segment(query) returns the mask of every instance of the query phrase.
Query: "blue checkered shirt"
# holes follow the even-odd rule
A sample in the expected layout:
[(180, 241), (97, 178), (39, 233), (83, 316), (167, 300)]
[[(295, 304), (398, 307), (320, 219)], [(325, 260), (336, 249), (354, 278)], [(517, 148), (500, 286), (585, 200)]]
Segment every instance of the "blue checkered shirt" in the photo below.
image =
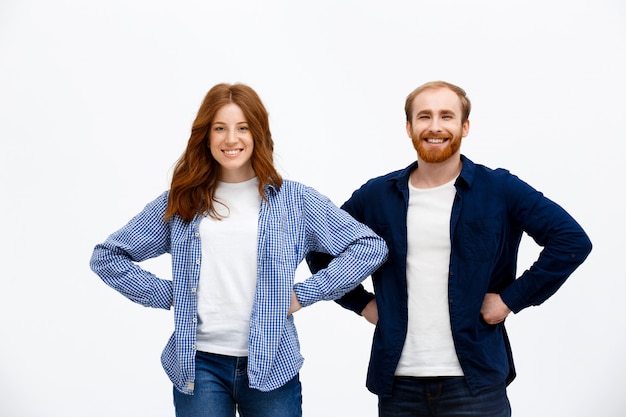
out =
[[(269, 186), (264, 190), (268, 201), (262, 200), (259, 215), (259, 224), (256, 292), (250, 322), (248, 349), (248, 374), (251, 387), (263, 391), (270, 391), (283, 385), (298, 373), (303, 363), (293, 317), (289, 313), (292, 288), (303, 308), (320, 300), (334, 300), (349, 292), (381, 265), (387, 257), (387, 246), (383, 240), (366, 227), (335, 206), (330, 200), (313, 189), (286, 179), (279, 189)], [(189, 223), (176, 216), (167, 221), (162, 220), (168, 203), (168, 192), (164, 192), (124, 226), (95, 247), (90, 265), (103, 281), (134, 302), (149, 307), (168, 309), (174, 305), (175, 329), (161, 356), (163, 367), (176, 388), (183, 393), (192, 394), (194, 389), (197, 316), (197, 289), (202, 261), (199, 228), (200, 214)], [(329, 253), (336, 257), (328, 266), (302, 282), (294, 283), (295, 269), (310, 251)], [(142, 261), (170, 252), (172, 259), (172, 280), (162, 280), (137, 264)]]

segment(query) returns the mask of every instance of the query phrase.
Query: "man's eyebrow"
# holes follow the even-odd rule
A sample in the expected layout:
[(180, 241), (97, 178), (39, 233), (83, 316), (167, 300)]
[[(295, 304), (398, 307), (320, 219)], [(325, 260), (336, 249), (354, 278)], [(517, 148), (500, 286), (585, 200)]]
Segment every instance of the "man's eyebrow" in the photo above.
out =
[[(456, 115), (456, 113), (454, 110), (450, 109), (443, 109), (439, 111), (438, 112), (438, 113), (443, 114), (449, 114)], [(433, 114), (433, 111), (430, 109), (424, 109), (416, 112), (416, 114)]]

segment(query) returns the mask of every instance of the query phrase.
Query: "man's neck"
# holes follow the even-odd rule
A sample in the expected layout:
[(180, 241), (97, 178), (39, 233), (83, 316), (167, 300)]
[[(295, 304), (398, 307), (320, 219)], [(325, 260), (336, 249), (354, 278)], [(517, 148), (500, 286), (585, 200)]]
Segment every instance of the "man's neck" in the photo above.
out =
[(425, 162), (418, 158), (418, 167), (411, 173), (410, 178), (411, 185), (417, 188), (433, 188), (447, 183), (451, 181), (459, 175), (461, 171), (462, 165), (460, 154), (456, 154), (447, 159), (446, 161), (438, 163), (431, 163)]

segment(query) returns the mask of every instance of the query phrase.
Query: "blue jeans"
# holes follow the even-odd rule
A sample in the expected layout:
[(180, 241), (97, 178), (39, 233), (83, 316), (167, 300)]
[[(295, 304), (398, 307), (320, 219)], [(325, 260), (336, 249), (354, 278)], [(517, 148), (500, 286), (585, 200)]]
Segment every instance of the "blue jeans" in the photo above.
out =
[(301, 386), (298, 375), (277, 390), (265, 392), (250, 388), (247, 373), (247, 358), (226, 356), (200, 352), (196, 353), (196, 375), (194, 383), (194, 395), (186, 395), (174, 388), (174, 403), (177, 417), (234, 417), (236, 409), (240, 417), (302, 417), (302, 403)]
[(391, 397), (379, 397), (379, 417), (511, 417), (511, 410), (504, 383), (495, 389), (472, 395), (463, 377), (437, 377), (429, 378), (395, 377)]

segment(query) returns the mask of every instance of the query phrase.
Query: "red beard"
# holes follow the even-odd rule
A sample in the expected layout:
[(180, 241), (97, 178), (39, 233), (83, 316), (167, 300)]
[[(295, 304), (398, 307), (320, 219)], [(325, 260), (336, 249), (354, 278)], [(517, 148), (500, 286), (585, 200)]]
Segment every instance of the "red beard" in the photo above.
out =
[[(411, 136), (412, 138), (413, 145), (417, 152), (419, 157), (425, 162), (430, 163), (440, 163), (446, 161), (460, 149), (462, 137), (461, 134), (454, 135), (450, 133), (447, 136), (427, 134), (423, 132), (419, 137)], [(425, 142), (425, 137), (432, 138), (436, 138), (449, 139), (441, 145), (436, 147), (431, 146)]]

